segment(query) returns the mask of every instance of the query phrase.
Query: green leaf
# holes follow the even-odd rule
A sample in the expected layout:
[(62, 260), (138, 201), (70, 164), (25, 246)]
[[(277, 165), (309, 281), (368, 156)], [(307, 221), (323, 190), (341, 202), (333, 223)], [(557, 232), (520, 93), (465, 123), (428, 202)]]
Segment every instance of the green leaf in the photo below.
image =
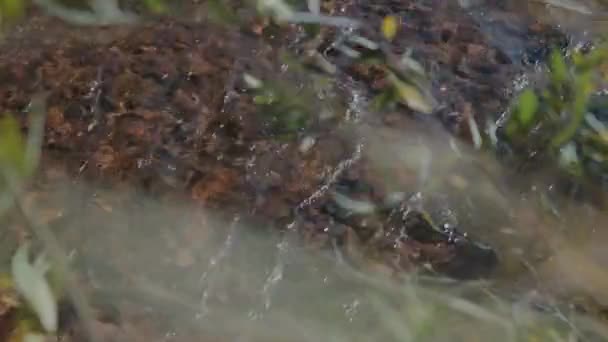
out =
[(536, 113), (538, 109), (539, 103), (538, 98), (532, 89), (527, 89), (520, 95), (518, 103), (518, 108), (516, 116), (518, 121), (522, 128), (528, 129), (534, 122), (536, 118)]
[(593, 75), (591, 70), (583, 73), (577, 76), (573, 85), (575, 93), (574, 98), (570, 106), (569, 111), (571, 118), (567, 126), (553, 137), (551, 144), (554, 148), (558, 148), (572, 139), (582, 124), (586, 113), (586, 109), (589, 99), (593, 92), (595, 86), (592, 77)]
[(253, 100), (254, 104), (259, 105), (269, 105), (273, 104), (277, 102), (277, 97), (275, 93), (270, 91), (266, 91), (262, 93), (253, 97)]
[(0, 0), (0, 17), (4, 20), (9, 18), (12, 19), (17, 18), (22, 16), (25, 10), (25, 0)]
[(388, 79), (394, 87), (401, 101), (409, 107), (414, 110), (426, 114), (431, 114), (433, 110), (433, 104), (422, 92), (416, 85), (412, 84), (400, 79), (393, 73), (389, 71), (388, 74)]
[(551, 54), (550, 59), (550, 65), (552, 82), (557, 86), (558, 86), (566, 82), (568, 75), (568, 69), (565, 61), (563, 57), (558, 50), (554, 50)]
[(590, 96), (592, 95), (595, 87), (592, 76), (592, 71), (579, 74), (574, 83), (575, 89), (575, 95), (574, 100), (572, 104), (572, 111), (574, 116), (584, 116)]
[(25, 143), (20, 131), (19, 123), (10, 115), (7, 115), (0, 120), (0, 167), (8, 169), (19, 174), (26, 172), (25, 153)]
[(166, 12), (167, 8), (166, 4), (164, 0), (144, 0), (144, 3), (148, 9), (154, 13), (158, 14)]

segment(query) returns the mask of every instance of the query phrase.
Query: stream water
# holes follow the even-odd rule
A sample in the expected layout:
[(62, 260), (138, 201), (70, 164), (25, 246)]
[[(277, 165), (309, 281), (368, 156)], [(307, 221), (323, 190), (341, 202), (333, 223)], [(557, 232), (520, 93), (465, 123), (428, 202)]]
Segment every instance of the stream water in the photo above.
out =
[[(203, 25), (196, 30), (171, 24), (129, 36), (128, 29), (90, 29), (64, 35), (59, 25), (44, 35), (46, 20), (24, 23), (0, 50), (2, 110), (17, 108), (39, 84), (58, 91), (51, 96), (43, 168), (25, 199), (40, 221), (50, 226), (63, 244), (100, 319), (94, 323), (97, 335), (115, 341), (339, 341), (406, 340), (453, 341), (518, 340), (517, 329), (547, 322), (558, 330), (580, 322), (580, 335), (590, 340), (608, 338), (607, 328), (580, 319), (579, 305), (598, 319), (608, 303), (608, 256), (606, 251), (608, 216), (604, 202), (570, 197), (559, 189), (560, 174), (549, 167), (523, 172), (502, 163), (490, 149), (476, 149), (450, 119), (468, 111), (483, 131), (502, 116), (513, 95), (540, 73), (549, 44), (560, 42), (559, 33), (575, 45), (606, 31), (607, 5), (600, 1), (462, 1), (452, 4), (429, 0), (368, 4), (364, 1), (337, 1), (335, 12), (373, 17), (384, 11), (403, 16), (407, 30), (396, 46), (411, 44), (432, 71), (442, 107), (436, 117), (373, 112), (364, 78), (342, 77), (335, 88), (315, 92), (315, 110), (337, 113), (293, 142), (260, 136), (249, 102), (237, 84), (242, 71), (299, 80), (296, 72), (284, 64), (276, 66), (274, 49)], [(437, 239), (423, 231), (420, 241), (411, 241), (406, 218), (413, 211), (428, 213), (442, 233)], [(2, 237), (4, 261), (24, 228), (16, 219), (7, 220), (7, 236)], [(534, 30), (534, 20), (551, 27), (557, 33)], [(240, 48), (249, 50), (241, 56), (230, 56)], [(597, 338), (582, 332), (591, 326)], [(340, 205), (352, 211), (343, 215)]]

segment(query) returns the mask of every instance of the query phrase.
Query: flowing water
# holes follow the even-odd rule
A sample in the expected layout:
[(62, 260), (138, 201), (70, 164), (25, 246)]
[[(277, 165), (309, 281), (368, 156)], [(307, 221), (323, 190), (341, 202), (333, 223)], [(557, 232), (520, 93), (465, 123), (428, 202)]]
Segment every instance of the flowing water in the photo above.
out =
[[(93, 166), (77, 165), (83, 171), (74, 176), (73, 164), (62, 159), (82, 160), (91, 150), (100, 166), (106, 159), (83, 138), (84, 151), (65, 156), (60, 134), (55, 136), (41, 176), (25, 199), (39, 220), (54, 229), (99, 315), (107, 318), (95, 322), (96, 333), (109, 340), (226, 341), (359, 341), (384, 340), (483, 341), (489, 338), (514, 341), (518, 327), (557, 321), (550, 326), (567, 327), (577, 321), (582, 332), (591, 325), (596, 334), (608, 338), (605, 329), (579, 318), (575, 304), (601, 313), (608, 304), (607, 212), (603, 201), (572, 198), (560, 189), (560, 173), (548, 167), (529, 171), (516, 170), (500, 161), (490, 149), (478, 149), (449, 132), (449, 125), (434, 118), (379, 116), (370, 109), (367, 91), (355, 79), (343, 78), (337, 88), (318, 97), (319, 111), (342, 108), (345, 119), (301, 138), (297, 145), (249, 136), (249, 132), (235, 134), (232, 121), (221, 122), (210, 138), (196, 135), (215, 122), (188, 124), (189, 117), (175, 118), (185, 133), (159, 128), (154, 134), (182, 134), (186, 137), (150, 139), (150, 144), (166, 144), (168, 152), (159, 157), (151, 147), (137, 163), (163, 180), (163, 185), (143, 193), (127, 173), (117, 173), (115, 186), (80, 178)], [(518, 91), (522, 83), (533, 81), (540, 65), (521, 17), (528, 16), (563, 30), (575, 43), (605, 32), (607, 7), (602, 1), (512, 1), (459, 1), (463, 14), (478, 26), (489, 46), (499, 49), (515, 67), (507, 73), (504, 98)], [(458, 282), (430, 272), (402, 272), (415, 257), (404, 252), (388, 262), (384, 253), (367, 252), (366, 242), (391, 243), (392, 250), (409, 251), (406, 224), (396, 224), (395, 217), (413, 210), (430, 213), (436, 224), (467, 244), (453, 252), (462, 260), (450, 263), (439, 273), (451, 275), (481, 275), (484, 281)], [(190, 66), (190, 73), (208, 72), (218, 64), (231, 75), (212, 80), (223, 83), (220, 112), (245, 124), (249, 113), (234, 84), (235, 74), (250, 65), (246, 57), (218, 61), (202, 52), (207, 62)], [(365, 214), (342, 217), (327, 204), (337, 189), (346, 189), (354, 194), (346, 205)], [(7, 224), (8, 237), (3, 237), (3, 259), (10, 257), (11, 244), (23, 229), (17, 218)], [(135, 149), (130, 141), (145, 135), (148, 125), (125, 127), (124, 150)], [(162, 83), (171, 78), (172, 68), (160, 64), (160, 75), (145, 76), (171, 89), (180, 85)], [(448, 87), (466, 86), (444, 95), (449, 99), (469, 96), (469, 83), (446, 83)], [(484, 122), (491, 123), (504, 112), (504, 106), (473, 104), (477, 111), (497, 107)], [(184, 188), (203, 183), (194, 203), (174, 188)], [(350, 231), (382, 226), (369, 239), (349, 237)], [(104, 144), (122, 133), (90, 130)], [(208, 151), (211, 157), (176, 150), (181, 144)], [(261, 60), (271, 55), (262, 47), (254, 46), (251, 53)], [(193, 91), (192, 99), (182, 100), (187, 113), (189, 103), (209, 100)], [(183, 175), (180, 171), (194, 164), (203, 176)], [(153, 114), (144, 111), (123, 118), (127, 121)], [(69, 59), (69, 51), (54, 57), (59, 65)], [(145, 46), (135, 53), (139, 57), (157, 48)], [(223, 183), (238, 184), (224, 197)], [(223, 44), (209, 43), (210, 48), (225, 54)], [(375, 191), (355, 190), (354, 180)], [(258, 71), (279, 72), (263, 62)], [(396, 204), (388, 210), (377, 208), (393, 199)], [(397, 286), (388, 279), (396, 274), (404, 286)], [(123, 50), (121, 38), (108, 49)], [(421, 6), (442, 7), (433, 1), (421, 1)], [(334, 105), (336, 98), (346, 98), (344, 108)], [(27, 39), (28, 29), (22, 30), (18, 39)], [(178, 34), (166, 40), (189, 40)], [(124, 116), (111, 113), (112, 120), (121, 121)], [(93, 177), (105, 177), (103, 166)], [(145, 98), (141, 107), (155, 107)], [(350, 4), (341, 8), (348, 14)]]

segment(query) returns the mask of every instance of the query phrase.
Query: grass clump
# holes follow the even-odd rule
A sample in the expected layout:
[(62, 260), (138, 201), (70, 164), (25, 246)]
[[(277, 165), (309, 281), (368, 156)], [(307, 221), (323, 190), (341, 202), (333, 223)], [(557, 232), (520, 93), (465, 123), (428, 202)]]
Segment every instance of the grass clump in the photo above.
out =
[(581, 179), (605, 175), (608, 171), (608, 130), (606, 130), (606, 95), (599, 91), (601, 85), (606, 83), (606, 75), (601, 72), (608, 62), (608, 45), (602, 44), (587, 52), (577, 51), (564, 58), (559, 51), (555, 51), (550, 55), (548, 79), (547, 84), (543, 87), (525, 89), (516, 101), (510, 115), (502, 127), (506, 139), (510, 146), (526, 158), (530, 156), (543, 159), (550, 159), (571, 175)]

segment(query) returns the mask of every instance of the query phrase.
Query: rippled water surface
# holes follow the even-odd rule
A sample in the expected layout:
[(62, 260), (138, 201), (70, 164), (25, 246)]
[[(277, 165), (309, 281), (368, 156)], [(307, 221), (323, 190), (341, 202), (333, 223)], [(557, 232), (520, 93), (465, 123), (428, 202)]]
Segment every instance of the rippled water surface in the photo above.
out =
[[(100, 318), (95, 324), (97, 333), (119, 341), (171, 340), (240, 341), (350, 341), (395, 340), (471, 341), (471, 329), (478, 331), (475, 340), (516, 340), (517, 314), (564, 329), (577, 319), (576, 304), (583, 306), (597, 318), (608, 304), (608, 256), (606, 251), (608, 219), (603, 192), (584, 199), (561, 187), (561, 174), (549, 166), (524, 171), (501, 162), (491, 148), (491, 135), (476, 149), (469, 133), (459, 130), (464, 113), (484, 133), (505, 111), (512, 94), (536, 79), (554, 33), (536, 39), (533, 21), (544, 23), (577, 44), (605, 32), (608, 6), (604, 1), (468, 1), (445, 5), (437, 1), (408, 2), (408, 8), (381, 0), (378, 5), (344, 1), (341, 12), (356, 15), (366, 8), (371, 19), (388, 9), (407, 18), (410, 12), (446, 22), (444, 26), (418, 21), (397, 45), (413, 44), (415, 54), (439, 59), (423, 61), (432, 70), (441, 108), (435, 117), (374, 112), (365, 78), (339, 75), (336, 84), (328, 87), (322, 78), (308, 80), (287, 64), (276, 65), (273, 48), (236, 35), (222, 39), (222, 31), (213, 28), (144, 30), (133, 39), (126, 29), (86, 29), (81, 34), (56, 32), (45, 20), (22, 24), (0, 54), (2, 109), (17, 106), (39, 85), (60, 90), (51, 98), (42, 172), (23, 201), (58, 236)], [(326, 118), (292, 140), (275, 139), (260, 128), (250, 102), (238, 84), (243, 71), (292, 80), (303, 99), (311, 88), (313, 107)], [(2, 240), (2, 258), (8, 261), (15, 241), (25, 239), (19, 217), (9, 217)], [(434, 223), (413, 242), (406, 220), (413, 211), (428, 214)], [(29, 75), (31, 65), (41, 66), (37, 74)], [(601, 336), (606, 328), (592, 326)]]

